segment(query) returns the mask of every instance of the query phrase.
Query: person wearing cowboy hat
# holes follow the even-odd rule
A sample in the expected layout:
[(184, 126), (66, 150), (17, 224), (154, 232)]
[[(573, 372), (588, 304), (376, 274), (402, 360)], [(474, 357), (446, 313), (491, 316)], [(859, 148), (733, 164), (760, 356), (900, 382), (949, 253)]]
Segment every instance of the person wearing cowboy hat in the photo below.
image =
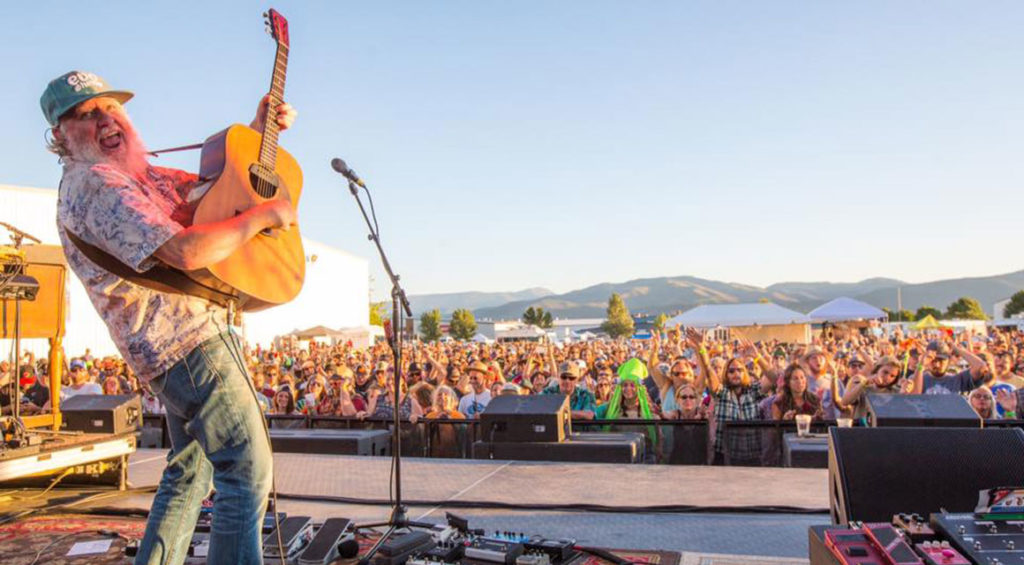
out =
[(471, 389), (469, 393), (460, 398), (458, 411), (463, 414), (468, 418), (477, 418), (484, 410), (491, 400), (491, 395), (485, 380), (489, 369), (485, 364), (479, 361), (475, 361), (466, 368), (469, 384)]

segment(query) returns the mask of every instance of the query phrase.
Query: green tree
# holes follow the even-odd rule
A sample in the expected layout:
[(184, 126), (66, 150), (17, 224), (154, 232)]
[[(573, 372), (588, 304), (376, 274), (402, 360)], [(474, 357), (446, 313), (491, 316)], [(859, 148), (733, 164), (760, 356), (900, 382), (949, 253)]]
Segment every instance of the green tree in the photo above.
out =
[(1005, 307), (1003, 313), (1004, 317), (1009, 318), (1020, 313), (1024, 312), (1024, 290), (1015, 293), (1011, 298), (1009, 302)]
[(545, 329), (549, 329), (553, 327), (553, 319), (551, 313), (539, 307), (535, 308), (531, 306), (524, 313), (522, 317), (522, 321), (527, 324), (539, 327)]
[(634, 322), (624, 302), (618, 293), (613, 293), (610, 298), (607, 310), (607, 319), (600, 328), (613, 338), (628, 337), (632, 335), (634, 331)]
[(652, 330), (657, 333), (662, 332), (665, 328), (665, 324), (667, 323), (668, 317), (665, 313), (662, 313), (655, 317), (652, 327)]
[(369, 305), (369, 321), (370, 325), (382, 326), (385, 315), (387, 302), (382, 301), (377, 303), (371, 302)]
[(477, 330), (477, 326), (474, 315), (468, 309), (457, 309), (453, 312), (451, 321), (449, 325), (449, 333), (458, 340), (469, 340), (473, 338)]
[(921, 320), (930, 315), (937, 319), (941, 319), (943, 315), (941, 311), (931, 306), (923, 305), (916, 310), (915, 317), (916, 320)]
[(905, 309), (896, 312), (884, 307), (881, 309), (887, 314), (889, 321), (896, 322), (908, 322), (915, 321), (915, 313), (909, 310)]
[(439, 309), (435, 309), (428, 312), (424, 312), (420, 318), (420, 332), (425, 342), (432, 342), (437, 341), (441, 336), (441, 315)]
[(540, 327), (544, 329), (551, 329), (553, 326), (553, 319), (552, 315), (550, 311), (544, 311), (541, 322)]
[(980, 304), (976, 299), (969, 297), (962, 297), (949, 305), (946, 312), (947, 319), (965, 319), (986, 320), (988, 318)]

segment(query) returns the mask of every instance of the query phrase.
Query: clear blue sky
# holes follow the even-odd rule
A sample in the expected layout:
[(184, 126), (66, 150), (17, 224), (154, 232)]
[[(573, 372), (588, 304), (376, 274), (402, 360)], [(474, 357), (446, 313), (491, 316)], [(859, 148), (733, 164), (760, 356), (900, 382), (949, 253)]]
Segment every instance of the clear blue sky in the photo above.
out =
[[(292, 48), (286, 96), (300, 111), (298, 123), (281, 140), (304, 167), (305, 186), (299, 214), (305, 234), (369, 258), (378, 296), (388, 291), (354, 202), (328, 164), (335, 155), (345, 159), (373, 188), (385, 246), (409, 293), (512, 290), (536, 285), (564, 291), (600, 282), (683, 274), (761, 285), (787, 280), (850, 281), (877, 275), (914, 281), (1018, 271), (1024, 202), (1024, 4), (1017, 2), (590, 2), (280, 2), (275, 5), (291, 22)], [(72, 68), (95, 71), (114, 85), (137, 92), (128, 109), (151, 149), (195, 142), (233, 122), (248, 122), (269, 81), (274, 46), (262, 28), (263, 2), (20, 2), (4, 8), (4, 129), (0, 142), (0, 183), (55, 188), (61, 171), (44, 148), (39, 96), (49, 80)], [(199, 153), (158, 159), (158, 163), (196, 170)]]

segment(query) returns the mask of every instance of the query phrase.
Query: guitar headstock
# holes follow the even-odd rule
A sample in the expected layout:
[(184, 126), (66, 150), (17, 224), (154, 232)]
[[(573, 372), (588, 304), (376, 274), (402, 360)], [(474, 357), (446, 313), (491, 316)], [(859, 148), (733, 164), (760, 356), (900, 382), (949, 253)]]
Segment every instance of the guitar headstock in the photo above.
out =
[(273, 9), (269, 9), (264, 15), (268, 33), (280, 44), (289, 48), (288, 22), (280, 13)]

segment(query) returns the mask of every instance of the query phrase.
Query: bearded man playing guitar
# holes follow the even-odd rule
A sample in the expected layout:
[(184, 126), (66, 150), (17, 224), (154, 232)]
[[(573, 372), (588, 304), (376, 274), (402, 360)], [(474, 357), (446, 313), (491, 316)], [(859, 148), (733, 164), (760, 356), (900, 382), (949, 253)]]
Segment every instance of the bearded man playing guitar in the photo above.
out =
[[(261, 528), (272, 480), (272, 456), (260, 410), (248, 376), (239, 339), (230, 327), (228, 309), (204, 298), (159, 290), (131, 282), (98, 265), (83, 253), (82, 245), (96, 247), (139, 274), (157, 265), (185, 271), (200, 269), (224, 259), (263, 230), (287, 228), (297, 222), (294, 207), (284, 199), (270, 200), (217, 223), (191, 224), (195, 205), (187, 198), (199, 179), (192, 173), (150, 165), (147, 151), (122, 106), (133, 94), (112, 89), (93, 73), (72, 71), (50, 82), (40, 101), (53, 138), (48, 147), (59, 156), (64, 169), (58, 196), (58, 228), (68, 263), (82, 282), (121, 353), (142, 381), (147, 382), (164, 404), (172, 446), (134, 563), (173, 564), (184, 562), (194, 527), (212, 478), (216, 494), (208, 563), (241, 564), (262, 563)], [(283, 102), (272, 109), (282, 130), (291, 127), (297, 112)], [(271, 98), (263, 98), (251, 127), (262, 132)]]

